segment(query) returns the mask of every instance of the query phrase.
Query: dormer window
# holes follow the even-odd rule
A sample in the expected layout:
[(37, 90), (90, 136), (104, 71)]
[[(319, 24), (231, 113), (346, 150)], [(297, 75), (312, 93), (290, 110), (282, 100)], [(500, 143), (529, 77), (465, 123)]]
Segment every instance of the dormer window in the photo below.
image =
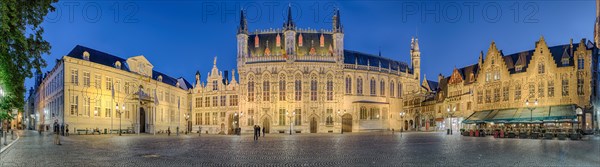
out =
[(522, 67), (524, 66), (519, 65), (515, 67), (515, 71), (517, 72), (521, 72), (522, 71)]
[(83, 59), (89, 61), (90, 56), (89, 52), (85, 51), (84, 50), (82, 57)]
[(563, 58), (561, 61), (562, 65), (565, 66), (569, 65), (569, 58)]
[(162, 75), (159, 75), (157, 78), (158, 81), (161, 82), (163, 81), (163, 79)]
[(545, 65), (541, 63), (538, 65), (538, 74), (544, 74), (545, 72)]
[(116, 60), (115, 65), (114, 63), (115, 68), (120, 69), (121, 69), (121, 62), (117, 61)]

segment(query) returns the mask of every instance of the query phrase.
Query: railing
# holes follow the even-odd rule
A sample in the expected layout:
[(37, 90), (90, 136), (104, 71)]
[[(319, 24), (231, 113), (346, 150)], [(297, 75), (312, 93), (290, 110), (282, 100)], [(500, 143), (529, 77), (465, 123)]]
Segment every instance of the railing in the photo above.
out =
[(336, 62), (335, 57), (329, 56), (299, 56), (295, 58), (297, 59), (295, 60), (302, 61), (306, 61), (323, 62)]
[(269, 62), (278, 61), (285, 61), (286, 59), (282, 56), (263, 56), (259, 57), (250, 57), (246, 58), (246, 62), (249, 63)]

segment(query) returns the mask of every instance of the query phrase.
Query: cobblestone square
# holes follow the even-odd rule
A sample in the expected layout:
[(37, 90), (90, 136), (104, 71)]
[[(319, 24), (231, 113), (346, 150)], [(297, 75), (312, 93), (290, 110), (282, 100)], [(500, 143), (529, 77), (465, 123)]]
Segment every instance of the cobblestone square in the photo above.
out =
[(476, 137), (449, 136), (442, 133), (393, 133), (387, 132), (333, 134), (268, 134), (257, 141), (253, 141), (253, 135), (232, 136), (216, 135), (199, 135), (195, 134), (175, 136), (157, 135), (126, 135), (122, 136), (110, 135), (74, 135), (63, 137), (61, 146), (52, 145), (52, 136), (47, 135), (41, 136), (33, 132), (26, 132), (24, 136), (8, 150), (1, 155), (0, 166), (147, 166), (598, 166), (600, 162), (600, 138), (591, 135), (584, 141), (558, 140), (516, 139), (495, 139), (491, 137), (475, 138)]

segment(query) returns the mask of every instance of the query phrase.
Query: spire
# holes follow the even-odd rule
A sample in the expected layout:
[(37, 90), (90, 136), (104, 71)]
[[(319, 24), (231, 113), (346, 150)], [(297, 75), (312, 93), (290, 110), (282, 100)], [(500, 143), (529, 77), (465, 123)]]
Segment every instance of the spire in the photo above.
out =
[(284, 24), (284, 29), (287, 30), (295, 30), (295, 25), (293, 21), (292, 17), (291, 2), (288, 6), (288, 15), (287, 20)]
[(217, 57), (215, 55), (213, 63), (213, 67), (216, 68)]
[(415, 38), (414, 41), (414, 45), (413, 49), (415, 52), (419, 52), (419, 49), (418, 38)]
[(343, 33), (343, 31), (340, 18), (340, 14), (339, 9), (336, 8), (334, 12), (333, 20), (332, 24), (333, 22), (333, 31), (336, 33)]
[(481, 68), (481, 67), (483, 63), (483, 51), (480, 51), (479, 59), (478, 60), (478, 64), (480, 68)]
[(246, 17), (245, 16), (245, 12), (244, 10), (240, 10), (240, 25), (238, 27), (238, 34), (248, 34), (248, 30)]

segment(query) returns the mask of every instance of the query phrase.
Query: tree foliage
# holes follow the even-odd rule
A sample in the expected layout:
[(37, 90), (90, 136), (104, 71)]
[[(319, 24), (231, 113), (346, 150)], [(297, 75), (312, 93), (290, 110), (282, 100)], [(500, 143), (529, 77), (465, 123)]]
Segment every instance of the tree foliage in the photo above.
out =
[(48, 54), (51, 47), (49, 43), (43, 39), (42, 35), (45, 31), (41, 26), (45, 16), (50, 12), (56, 10), (51, 4), (59, 0), (0, 0), (0, 86), (4, 91), (4, 95), (0, 100), (0, 111), (8, 112), (9, 109), (16, 108), (22, 108), (24, 104), (24, 97), (26, 90), (24, 83), (25, 79), (33, 76), (33, 70), (40, 72), (42, 68), (46, 66), (46, 62), (41, 58), (42, 54)]

